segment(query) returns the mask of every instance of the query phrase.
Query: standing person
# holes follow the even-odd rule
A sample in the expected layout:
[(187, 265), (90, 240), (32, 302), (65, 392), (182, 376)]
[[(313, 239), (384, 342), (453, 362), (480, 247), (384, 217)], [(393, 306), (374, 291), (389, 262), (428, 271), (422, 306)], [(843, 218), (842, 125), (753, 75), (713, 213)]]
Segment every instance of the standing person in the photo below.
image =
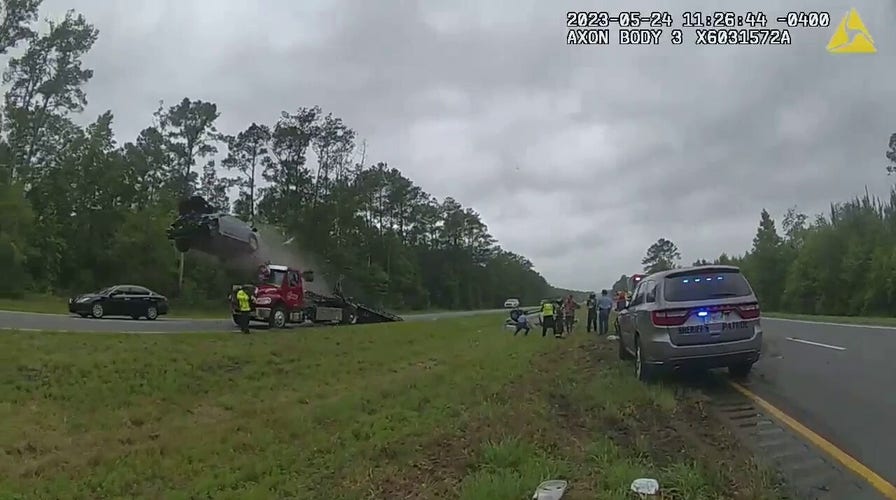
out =
[(625, 291), (619, 290), (616, 295), (616, 312), (620, 311), (624, 309), (626, 304), (626, 295)]
[(543, 303), (541, 311), (542, 336), (545, 337), (548, 329), (551, 329), (556, 337), (555, 312), (555, 307), (552, 301), (548, 300)]
[(528, 319), (525, 313), (521, 310), (517, 318), (516, 329), (513, 336), (515, 336), (521, 331), (525, 330), (524, 336), (527, 336), (530, 330)]
[(555, 338), (561, 338), (564, 333), (565, 321), (564, 316), (563, 299), (561, 298), (553, 301), (555, 313)]
[(590, 293), (586, 303), (587, 313), (587, 332), (591, 333), (593, 325), (593, 331), (598, 332), (597, 315), (597, 300), (596, 295), (593, 291), (592, 293)]
[(239, 327), (244, 334), (250, 333), (249, 326), (251, 307), (249, 294), (246, 292), (245, 287), (242, 287), (237, 290), (235, 297), (237, 302), (237, 311)]
[(601, 293), (601, 297), (598, 300), (599, 326), (599, 335), (607, 335), (609, 328), (609, 319), (610, 313), (614, 305), (612, 299), (608, 296), (608, 292), (605, 288)]
[(564, 301), (563, 306), (565, 329), (568, 335), (572, 333), (575, 322), (575, 315), (576, 311), (580, 306), (575, 300), (572, 294), (569, 294)]

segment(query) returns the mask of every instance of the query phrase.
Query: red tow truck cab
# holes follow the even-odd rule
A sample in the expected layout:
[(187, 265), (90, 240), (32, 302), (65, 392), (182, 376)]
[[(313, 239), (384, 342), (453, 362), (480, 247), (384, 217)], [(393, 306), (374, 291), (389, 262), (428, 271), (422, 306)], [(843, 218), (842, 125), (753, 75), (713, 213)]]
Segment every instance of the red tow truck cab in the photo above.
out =
[[(310, 297), (311, 293), (305, 290), (304, 281), (313, 282), (313, 271), (302, 272), (284, 265), (264, 265), (259, 268), (256, 285), (249, 285), (254, 300), (251, 320), (267, 322), (272, 328), (283, 328), (288, 323), (303, 323), (307, 322), (336, 324), (354, 322), (356, 313), (350, 305), (338, 302), (331, 304), (322, 303)], [(237, 290), (247, 285), (233, 285), (231, 297), (234, 297)], [(237, 312), (234, 308), (233, 320), (237, 321)]]

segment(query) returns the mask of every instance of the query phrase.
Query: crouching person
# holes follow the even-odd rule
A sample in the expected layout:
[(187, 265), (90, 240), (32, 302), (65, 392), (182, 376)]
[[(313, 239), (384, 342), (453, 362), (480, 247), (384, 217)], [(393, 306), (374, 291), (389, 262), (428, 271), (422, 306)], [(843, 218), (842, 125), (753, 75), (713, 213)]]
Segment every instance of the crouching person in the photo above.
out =
[(516, 328), (514, 335), (515, 337), (520, 331), (524, 331), (524, 336), (527, 336), (531, 328), (527, 317), (525, 313), (521, 311), (517, 319)]

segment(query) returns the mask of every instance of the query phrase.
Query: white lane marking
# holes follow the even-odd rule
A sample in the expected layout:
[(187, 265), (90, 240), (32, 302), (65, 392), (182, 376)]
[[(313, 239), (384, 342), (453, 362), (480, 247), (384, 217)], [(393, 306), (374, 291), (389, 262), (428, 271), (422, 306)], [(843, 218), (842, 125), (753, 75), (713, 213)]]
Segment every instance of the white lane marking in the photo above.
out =
[(790, 337), (785, 338), (790, 341), (802, 343), (810, 345), (832, 349), (841, 351), (845, 351), (847, 349), (843, 347), (826, 344)]
[(896, 326), (871, 325), (843, 323), (827, 322), (804, 320), (790, 319), (767, 316), (762, 316), (762, 321), (778, 321), (799, 323), (834, 326), (850, 328), (880, 329), (887, 330), (896, 330)]

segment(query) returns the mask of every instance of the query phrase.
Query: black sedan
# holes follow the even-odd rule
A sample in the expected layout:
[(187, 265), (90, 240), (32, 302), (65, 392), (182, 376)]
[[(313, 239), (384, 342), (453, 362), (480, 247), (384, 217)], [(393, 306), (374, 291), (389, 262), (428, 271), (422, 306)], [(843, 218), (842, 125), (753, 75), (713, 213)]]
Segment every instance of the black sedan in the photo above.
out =
[(118, 285), (105, 288), (97, 292), (79, 295), (69, 300), (69, 312), (85, 317), (90, 316), (97, 318), (108, 316), (129, 316), (134, 319), (144, 317), (150, 320), (155, 320), (158, 316), (167, 314), (169, 309), (167, 298), (144, 287), (132, 285)]

